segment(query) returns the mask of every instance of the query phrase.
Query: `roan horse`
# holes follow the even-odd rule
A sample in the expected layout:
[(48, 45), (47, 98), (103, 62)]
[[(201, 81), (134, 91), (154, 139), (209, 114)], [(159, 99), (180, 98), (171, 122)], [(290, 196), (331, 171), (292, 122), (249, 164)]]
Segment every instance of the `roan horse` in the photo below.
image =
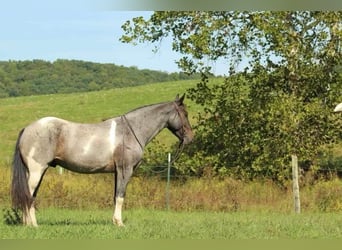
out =
[(13, 209), (22, 211), (23, 216), (22, 223), (26, 225), (37, 226), (34, 203), (42, 179), (49, 166), (59, 165), (69, 170), (81, 173), (115, 173), (114, 207), (113, 222), (119, 226), (124, 226), (121, 213), (127, 185), (134, 169), (139, 165), (142, 159), (144, 147), (164, 128), (168, 128), (173, 134), (179, 138), (181, 144), (187, 144), (191, 142), (194, 136), (187, 115), (186, 107), (183, 102), (184, 94), (180, 99), (178, 95), (174, 101), (154, 104), (138, 108), (123, 115), (94, 124), (80, 124), (53, 117), (46, 117), (34, 122), (20, 131), (16, 144), (13, 160), (12, 191), (11, 189)]

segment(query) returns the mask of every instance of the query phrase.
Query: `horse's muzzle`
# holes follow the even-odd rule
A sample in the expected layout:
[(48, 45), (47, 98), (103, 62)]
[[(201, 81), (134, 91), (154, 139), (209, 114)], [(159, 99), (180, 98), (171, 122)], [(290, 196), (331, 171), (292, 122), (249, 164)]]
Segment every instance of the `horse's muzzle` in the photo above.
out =
[(192, 131), (191, 133), (187, 133), (184, 137), (183, 140), (183, 144), (186, 145), (192, 142), (194, 138), (194, 135)]

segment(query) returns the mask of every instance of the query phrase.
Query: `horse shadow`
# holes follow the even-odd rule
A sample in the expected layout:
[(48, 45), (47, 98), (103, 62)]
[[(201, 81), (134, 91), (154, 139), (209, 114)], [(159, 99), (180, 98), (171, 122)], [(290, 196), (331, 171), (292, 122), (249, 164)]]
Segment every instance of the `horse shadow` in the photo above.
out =
[(5, 225), (10, 225), (14, 226), (22, 224), (21, 221), (22, 221), (21, 218), (22, 217), (20, 212), (18, 210), (14, 209), (13, 208), (9, 209), (4, 208), (2, 212), (3, 212), (3, 221)]
[(69, 219), (71, 218), (65, 218), (67, 219), (53, 220), (41, 220), (39, 224), (39, 225), (54, 226), (80, 226), (99, 225), (104, 226), (108, 225), (112, 225), (112, 223), (110, 220), (102, 219), (89, 219), (81, 221), (77, 220)]

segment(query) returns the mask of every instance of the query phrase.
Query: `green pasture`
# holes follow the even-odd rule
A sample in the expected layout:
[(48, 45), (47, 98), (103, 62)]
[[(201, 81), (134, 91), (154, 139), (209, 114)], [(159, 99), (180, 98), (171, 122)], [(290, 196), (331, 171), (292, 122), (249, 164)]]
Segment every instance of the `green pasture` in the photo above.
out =
[[(188, 80), (146, 85), (136, 87), (118, 88), (104, 91), (81, 93), (32, 96), (12, 98), (0, 99), (0, 165), (9, 165), (12, 157), (14, 145), (19, 131), (30, 123), (42, 117), (49, 116), (54, 116), (73, 121), (85, 123), (92, 123), (99, 122), (104, 118), (114, 117), (129, 111), (137, 107), (149, 104), (173, 100), (178, 93), (182, 94), (189, 88), (195, 86), (198, 80)], [(194, 104), (187, 100), (190, 118), (198, 111)], [(163, 132), (162, 135), (163, 140), (174, 142), (177, 139), (168, 133)]]
[(342, 213), (311, 213), (298, 215), (294, 214), (272, 213), (238, 212), (180, 212), (140, 209), (124, 210), (124, 216), (125, 228), (119, 228), (111, 223), (112, 210), (75, 210), (50, 208), (39, 211), (37, 215), (40, 223), (39, 228), (34, 228), (12, 225), (6, 225), (4, 222), (0, 223), (0, 239), (7, 239), (342, 239)]

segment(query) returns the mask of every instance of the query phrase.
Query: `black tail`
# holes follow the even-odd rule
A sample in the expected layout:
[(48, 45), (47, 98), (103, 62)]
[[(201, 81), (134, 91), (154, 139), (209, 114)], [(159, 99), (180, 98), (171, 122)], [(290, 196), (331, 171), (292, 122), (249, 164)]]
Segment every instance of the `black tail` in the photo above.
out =
[(20, 139), (25, 129), (22, 129), (19, 134), (16, 144), (15, 151), (13, 158), (12, 167), (13, 167), (12, 172), (12, 183), (11, 190), (12, 202), (12, 206), (15, 210), (19, 209), (26, 213), (27, 209), (32, 205), (33, 199), (30, 193), (28, 185), (28, 179), (27, 177), (28, 169), (22, 158), (19, 146)]

